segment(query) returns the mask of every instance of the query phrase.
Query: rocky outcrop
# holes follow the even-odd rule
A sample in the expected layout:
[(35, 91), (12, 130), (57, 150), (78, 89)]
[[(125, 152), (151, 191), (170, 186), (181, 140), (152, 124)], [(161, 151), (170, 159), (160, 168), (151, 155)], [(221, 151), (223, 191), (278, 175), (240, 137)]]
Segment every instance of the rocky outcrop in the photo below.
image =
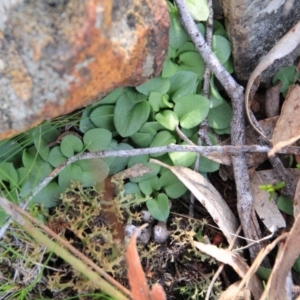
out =
[(167, 53), (168, 39), (169, 17), (165, 0), (147, 0), (143, 1), (117, 0), (0, 0), (0, 7), (0, 140), (23, 131), (48, 118), (52, 118), (72, 111), (77, 108), (90, 104), (116, 87), (139, 85), (149, 78), (159, 74), (165, 57)]
[[(293, 1), (293, 5), (287, 14), (284, 13), (285, 6), (291, 0), (252, 1), (254, 0), (222, 0), (222, 4), (225, 18), (225, 22), (227, 31), (232, 44), (232, 50), (236, 77), (240, 80), (245, 81), (249, 79), (250, 75), (259, 62), (262, 57), (267, 54), (280, 38), (292, 28), (300, 19), (300, 1)], [(262, 74), (261, 81), (268, 83), (277, 70), (283, 66), (293, 65), (296, 59), (300, 54), (300, 46), (295, 51), (286, 57), (277, 61)]]

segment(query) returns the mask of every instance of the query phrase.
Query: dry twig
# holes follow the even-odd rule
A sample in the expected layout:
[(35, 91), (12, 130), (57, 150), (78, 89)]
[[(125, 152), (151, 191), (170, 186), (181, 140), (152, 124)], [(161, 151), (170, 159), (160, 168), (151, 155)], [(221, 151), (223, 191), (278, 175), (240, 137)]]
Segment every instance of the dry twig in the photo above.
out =
[[(245, 142), (245, 124), (244, 115), (245, 111), (244, 100), (243, 87), (238, 84), (220, 63), (216, 57), (212, 52), (199, 31), (186, 6), (184, 0), (174, 0), (177, 6), (180, 14), (181, 21), (185, 29), (190, 36), (193, 42), (203, 58), (206, 64), (215, 75), (226, 90), (232, 101), (233, 112), (233, 116), (231, 124), (231, 138), (233, 146), (242, 146)], [(232, 155), (232, 160), (237, 192), (238, 203), (237, 206), (239, 215), (244, 233), (246, 237), (255, 240), (261, 239), (261, 235), (260, 231), (253, 207), (253, 198), (250, 189), (250, 183), (245, 154), (243, 152), (238, 154)], [(251, 258), (254, 259), (261, 248), (258, 244), (249, 249), (250, 251)]]

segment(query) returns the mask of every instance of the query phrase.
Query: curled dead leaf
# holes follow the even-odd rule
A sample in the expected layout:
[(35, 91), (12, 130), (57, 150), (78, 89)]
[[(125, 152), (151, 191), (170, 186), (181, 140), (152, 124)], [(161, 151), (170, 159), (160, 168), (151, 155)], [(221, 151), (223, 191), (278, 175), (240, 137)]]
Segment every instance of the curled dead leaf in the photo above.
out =
[(250, 100), (250, 96), (251, 88), (255, 81), (258, 76), (269, 66), (277, 59), (279, 59), (285, 56), (291, 52), (297, 47), (300, 42), (300, 20), (296, 25), (289, 30), (275, 45), (269, 52), (260, 62), (251, 75), (247, 84), (245, 95), (245, 101), (246, 111), (249, 121), (255, 130), (261, 135), (267, 138), (253, 123), (250, 116), (249, 104)]
[(234, 238), (234, 234), (238, 227), (238, 223), (235, 217), (227, 204), (220, 194), (209, 181), (200, 174), (190, 169), (184, 167), (176, 166), (170, 166), (163, 163), (157, 160), (151, 159), (150, 158), (150, 162), (157, 164), (166, 168), (170, 170), (173, 174), (177, 176), (180, 181), (189, 189), (204, 207), (205, 207), (227, 239), (230, 244)]

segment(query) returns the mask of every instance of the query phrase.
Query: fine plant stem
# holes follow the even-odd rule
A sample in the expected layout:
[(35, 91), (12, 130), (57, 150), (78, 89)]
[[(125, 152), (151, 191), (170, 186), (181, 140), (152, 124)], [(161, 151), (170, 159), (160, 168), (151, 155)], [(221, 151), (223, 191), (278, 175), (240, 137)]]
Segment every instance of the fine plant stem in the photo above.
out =
[[(40, 224), (38, 225), (42, 227), (46, 227), (37, 220), (35, 220), (19, 207), (4, 198), (0, 197), (0, 205), (13, 219), (15, 221), (31, 236), (39, 243), (46, 246), (50, 250), (63, 259), (68, 263), (75, 269), (91, 280), (101, 291), (117, 299), (124, 300), (128, 300), (128, 298), (121, 293), (115, 288), (91, 269), (85, 265), (85, 261), (81, 261), (82, 257), (77, 258), (71, 254), (63, 247), (53, 241), (44, 234), (28, 220), (30, 219), (35, 221), (34, 222)], [(56, 235), (56, 239), (58, 237), (61, 244), (62, 239)], [(65, 247), (68, 243), (64, 243)], [(47, 229), (48, 232), (51, 229)], [(52, 235), (55, 235), (53, 232)], [(70, 248), (68, 244), (68, 248)]]
[[(198, 29), (192, 17), (189, 12), (184, 0), (175, 0), (183, 26), (191, 38), (194, 44), (203, 58), (206, 64), (215, 75), (223, 86), (231, 99), (233, 110), (233, 115), (231, 125), (231, 138), (233, 146), (243, 146), (245, 143), (245, 122), (244, 117), (245, 111), (243, 87), (239, 85), (220, 63), (207, 44)], [(255, 217), (253, 206), (253, 198), (250, 187), (250, 181), (247, 166), (245, 153), (240, 153), (232, 155), (232, 161), (237, 192), (237, 207), (239, 216), (245, 236), (256, 240), (261, 238), (261, 234)], [(252, 260), (256, 257), (261, 247), (256, 245), (250, 249), (250, 255)]]
[[(212, 44), (213, 28), (213, 15), (212, 0), (208, 0), (207, 2), (209, 9), (209, 15), (206, 24), (206, 41), (207, 45), (211, 48)], [(199, 128), (198, 135), (198, 146), (201, 146), (203, 142), (205, 142), (207, 146), (211, 146), (211, 143), (208, 134), (208, 124), (207, 117), (201, 124)], [(209, 98), (210, 86), (210, 78), (211, 72), (208, 66), (206, 64), (204, 75), (203, 93), (206, 98)], [(195, 197), (193, 193), (191, 193), (190, 198), (189, 215), (194, 218), (194, 211)], [(200, 160), (200, 155), (201, 154), (197, 153), (196, 160), (194, 166), (194, 170), (198, 172), (199, 168)]]

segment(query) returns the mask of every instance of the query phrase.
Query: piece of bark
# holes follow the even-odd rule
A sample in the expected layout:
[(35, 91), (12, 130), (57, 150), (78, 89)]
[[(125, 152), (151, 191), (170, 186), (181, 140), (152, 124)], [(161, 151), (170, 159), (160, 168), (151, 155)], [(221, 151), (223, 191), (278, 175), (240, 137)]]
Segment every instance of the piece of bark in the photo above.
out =
[(108, 0), (75, 0), (71, 1), (61, 0), (14, 0), (12, 1), (0, 1), (0, 89), (1, 93), (0, 124), (0, 139), (22, 132), (46, 119), (68, 113), (79, 107), (85, 106), (98, 99), (117, 87), (139, 85), (160, 72), (167, 53), (168, 39), (169, 17), (166, 2), (161, 0), (137, 2), (128, 0), (124, 1)]

